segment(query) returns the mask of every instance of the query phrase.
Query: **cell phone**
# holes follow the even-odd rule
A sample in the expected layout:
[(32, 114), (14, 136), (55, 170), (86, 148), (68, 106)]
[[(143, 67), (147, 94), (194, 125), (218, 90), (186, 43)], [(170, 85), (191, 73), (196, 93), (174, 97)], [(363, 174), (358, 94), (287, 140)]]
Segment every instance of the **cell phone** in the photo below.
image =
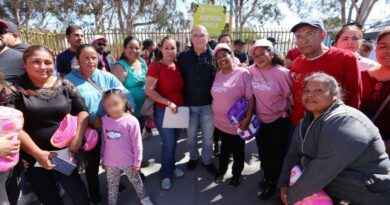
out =
[(78, 166), (73, 163), (60, 157), (56, 156), (52, 156), (50, 159), (53, 164), (55, 165), (54, 170), (55, 170), (65, 175), (70, 176), (76, 168)]

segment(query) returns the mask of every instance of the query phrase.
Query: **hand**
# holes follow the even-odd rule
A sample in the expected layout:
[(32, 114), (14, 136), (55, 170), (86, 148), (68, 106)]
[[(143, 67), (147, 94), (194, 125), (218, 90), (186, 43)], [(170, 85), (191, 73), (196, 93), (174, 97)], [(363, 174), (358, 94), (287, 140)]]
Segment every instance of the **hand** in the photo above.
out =
[(280, 193), (281, 201), (282, 201), (284, 205), (289, 205), (288, 200), (288, 194), (287, 190), (288, 191), (287, 187), (281, 187), (280, 189)]
[(7, 135), (0, 137), (0, 157), (5, 158), (5, 159), (10, 161), (14, 159), (12, 157), (11, 155), (18, 153), (20, 150), (20, 142), (19, 140), (13, 141), (13, 137), (15, 137), (11, 134), (7, 134)]
[(169, 102), (168, 107), (171, 109), (172, 113), (177, 113), (177, 108), (176, 104), (172, 103), (174, 102)]
[(244, 131), (248, 130), (250, 122), (251, 122), (251, 118), (246, 117), (246, 118), (243, 119), (239, 124), (239, 128), (243, 131)]
[(70, 152), (74, 153), (78, 152), (82, 145), (82, 140), (80, 140), (75, 136), (72, 140), (69, 145), (69, 148), (68, 148)]
[(93, 120), (92, 122), (92, 126), (96, 129), (98, 129), (102, 127), (102, 123), (100, 118), (96, 116)]
[(50, 170), (54, 168), (55, 166), (56, 165), (52, 164), (50, 160), (51, 156), (53, 156), (57, 154), (55, 153), (42, 150), (40, 150), (34, 157), (39, 164), (44, 168), (48, 170)]
[(102, 169), (106, 170), (106, 165), (105, 167), (103, 160), (100, 165), (101, 165)]
[(140, 167), (136, 167), (132, 166), (132, 172), (135, 173), (139, 173), (141, 168)]

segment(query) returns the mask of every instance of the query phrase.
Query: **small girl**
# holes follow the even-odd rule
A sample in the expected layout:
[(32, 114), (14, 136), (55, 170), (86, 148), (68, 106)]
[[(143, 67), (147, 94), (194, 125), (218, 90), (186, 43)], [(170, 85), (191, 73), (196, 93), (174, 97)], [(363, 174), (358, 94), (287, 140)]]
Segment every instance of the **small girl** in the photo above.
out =
[(129, 180), (133, 185), (141, 201), (142, 205), (151, 205), (153, 204), (150, 199), (146, 194), (143, 183), (140, 176), (140, 169), (142, 158), (142, 143), (140, 127), (136, 118), (130, 114), (131, 108), (129, 103), (126, 98), (119, 89), (112, 89), (105, 92), (103, 96), (103, 105), (107, 114), (106, 116), (102, 117), (102, 138), (101, 153), (102, 165), (106, 170), (108, 186), (108, 205), (116, 205), (117, 203), (118, 188), (120, 179), (121, 172), (123, 172), (127, 175)]

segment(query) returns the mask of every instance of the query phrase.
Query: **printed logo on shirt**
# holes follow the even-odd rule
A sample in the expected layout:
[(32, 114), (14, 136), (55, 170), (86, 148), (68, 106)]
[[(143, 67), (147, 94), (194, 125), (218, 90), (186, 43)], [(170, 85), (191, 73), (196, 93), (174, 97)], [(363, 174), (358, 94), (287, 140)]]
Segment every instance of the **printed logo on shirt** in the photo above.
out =
[(297, 83), (299, 83), (303, 81), (303, 75), (300, 73), (295, 72), (291, 72), (290, 74), (293, 81)]
[(108, 139), (120, 139), (123, 135), (121, 132), (113, 130), (105, 130), (105, 134)]
[(212, 88), (212, 92), (213, 91), (217, 93), (222, 93), (227, 92), (227, 88), (225, 87), (223, 83), (214, 83)]
[(262, 79), (256, 78), (257, 79), (253, 79), (252, 84), (253, 88), (264, 91), (268, 91), (272, 90), (272, 84), (274, 83), (270, 82), (266, 82), (266, 81)]
[(79, 70), (80, 67), (78, 62), (75, 56), (71, 61), (71, 69), (74, 70)]

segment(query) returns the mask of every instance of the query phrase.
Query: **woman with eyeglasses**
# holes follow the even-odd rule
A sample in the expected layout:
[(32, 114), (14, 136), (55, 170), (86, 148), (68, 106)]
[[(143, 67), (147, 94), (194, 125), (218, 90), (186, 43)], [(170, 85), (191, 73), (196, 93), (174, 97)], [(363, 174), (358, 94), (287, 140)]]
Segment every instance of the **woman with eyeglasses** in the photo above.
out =
[(369, 117), (379, 129), (382, 137), (386, 143), (387, 151), (390, 155), (390, 27), (388, 27), (378, 34), (377, 41), (376, 57), (380, 65), (372, 67), (362, 73), (363, 91), (361, 110)]
[(335, 42), (334, 46), (337, 48), (344, 49), (349, 51), (355, 54), (358, 60), (360, 68), (360, 71), (364, 71), (371, 67), (379, 65), (378, 64), (378, 63), (368, 58), (362, 57), (358, 52), (360, 49), (362, 45), (363, 41), (363, 32), (360, 26), (356, 24), (347, 24), (336, 34), (334, 43)]
[[(101, 102), (104, 91), (109, 90), (114, 88), (121, 89), (128, 99), (133, 109), (135, 106), (133, 98), (131, 94), (113, 74), (97, 69), (98, 63), (98, 53), (92, 45), (84, 44), (79, 47), (76, 52), (76, 58), (80, 66), (80, 70), (74, 70), (64, 77), (75, 85), (85, 103), (89, 113), (89, 124), (97, 130), (101, 130), (101, 122), (100, 118), (104, 116), (105, 113)], [(98, 175), (100, 162), (100, 140), (97, 146), (87, 153), (89, 157), (88, 165), (86, 168), (86, 176), (88, 184), (88, 189), (91, 196), (100, 196), (99, 181)], [(102, 199), (99, 197), (91, 198), (92, 203), (95, 204), (101, 203)]]
[(264, 200), (270, 199), (275, 193), (277, 189), (276, 187), (282, 167), (287, 143), (290, 123), (289, 114), (292, 103), (292, 84), (288, 69), (283, 66), (283, 60), (274, 52), (272, 42), (265, 39), (261, 39), (256, 41), (250, 48), (248, 53), (254, 59), (254, 64), (249, 67), (249, 71), (252, 75), (253, 79), (251, 83), (252, 88), (256, 101), (256, 113), (262, 123), (262, 129), (256, 137), (256, 141), (262, 170), (264, 174), (263, 178), (259, 185), (261, 189), (259, 197)]

